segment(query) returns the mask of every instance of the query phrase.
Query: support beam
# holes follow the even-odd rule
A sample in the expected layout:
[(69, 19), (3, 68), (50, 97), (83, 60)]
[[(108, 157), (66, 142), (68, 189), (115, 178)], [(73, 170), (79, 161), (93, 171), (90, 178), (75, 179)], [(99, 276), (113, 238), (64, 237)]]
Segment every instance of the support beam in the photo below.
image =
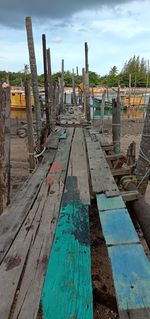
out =
[(35, 166), (34, 149), (34, 142), (33, 131), (32, 114), (31, 98), (31, 94), (30, 83), (26, 81), (25, 84), (25, 90), (26, 108), (27, 123), (28, 129), (28, 146), (29, 158), (29, 162), (30, 172), (32, 172), (34, 170)]
[(0, 213), (1, 215), (5, 207), (9, 204), (10, 200), (10, 89), (8, 88), (3, 89), (1, 84), (0, 87)]
[(29, 56), (31, 73), (32, 83), (32, 87), (34, 98), (35, 113), (36, 123), (37, 141), (38, 144), (40, 144), (41, 130), (41, 116), (39, 98), (38, 84), (37, 71), (36, 60), (35, 55), (34, 44), (32, 28), (32, 24), (31, 17), (26, 17), (26, 27), (28, 44)]
[(118, 95), (117, 100), (113, 99), (112, 102), (112, 134), (114, 149), (114, 153), (116, 154), (120, 153), (120, 101), (119, 92), (118, 90)]
[(49, 130), (50, 126), (50, 118), (49, 113), (50, 115), (49, 100), (49, 92), (48, 75), (47, 58), (46, 40), (46, 35), (44, 34), (42, 34), (42, 38), (43, 52), (43, 58), (44, 74), (44, 78), (45, 94), (45, 100), (46, 116), (46, 126)]

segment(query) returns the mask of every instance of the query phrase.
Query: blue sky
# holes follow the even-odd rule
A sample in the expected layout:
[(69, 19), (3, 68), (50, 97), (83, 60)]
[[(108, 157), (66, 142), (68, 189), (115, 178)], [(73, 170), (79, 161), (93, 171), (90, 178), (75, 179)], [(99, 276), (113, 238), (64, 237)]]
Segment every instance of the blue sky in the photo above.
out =
[[(50, 0), (37, 1), (33, 0), (26, 0), (26, 4), (22, 7), (19, 0), (13, 0), (13, 6), (8, 12), (9, 4), (9, 0), (5, 0), (5, 4), (1, 4), (0, 23), (1, 32), (0, 33), (0, 70), (15, 71), (19, 71), (24, 68), (24, 64), (29, 64), (25, 25), (24, 21), (26, 15), (32, 15), (33, 28), (38, 71), (39, 74), (43, 72), (42, 57), (42, 45), (41, 37), (42, 33), (46, 33), (47, 39), (47, 46), (51, 48), (53, 72), (60, 71), (61, 59), (65, 59), (65, 70), (71, 70), (78, 65), (80, 73), (84, 64), (84, 42), (87, 41), (89, 46), (89, 61), (90, 69), (101, 75), (108, 73), (112, 66), (116, 65), (120, 71), (123, 66), (124, 62), (134, 55), (138, 55), (146, 59), (150, 59), (150, 22), (149, 18), (150, 6), (150, 0), (136, 1), (106, 0), (105, 2), (94, 0), (76, 0), (76, 5), (70, 0), (62, 0), (60, 5), (55, 5), (54, 1)], [(40, 3), (50, 5), (44, 10), (40, 5)], [(53, 2), (53, 9), (51, 12), (51, 6)]]

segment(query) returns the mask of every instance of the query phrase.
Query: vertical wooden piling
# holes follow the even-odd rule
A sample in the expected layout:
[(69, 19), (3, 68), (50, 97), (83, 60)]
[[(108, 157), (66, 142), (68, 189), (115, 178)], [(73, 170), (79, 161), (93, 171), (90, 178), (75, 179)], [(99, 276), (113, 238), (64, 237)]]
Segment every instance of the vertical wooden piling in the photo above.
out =
[(32, 24), (31, 17), (26, 17), (26, 26), (28, 45), (29, 55), (31, 74), (32, 82), (32, 86), (34, 98), (35, 110), (36, 124), (37, 140), (38, 144), (40, 143), (41, 131), (41, 115), (39, 101), (38, 81), (37, 74), (37, 70), (35, 54), (34, 45), (33, 35), (32, 28)]
[(137, 177), (139, 181), (139, 189), (142, 194), (145, 194), (147, 188), (149, 176), (150, 176), (150, 98), (147, 106), (146, 115), (144, 122), (144, 124), (142, 136), (140, 146), (139, 156), (137, 161), (136, 174)]
[(61, 86), (60, 102), (60, 111), (63, 112), (64, 110), (64, 59), (62, 59), (62, 68), (61, 72), (62, 70), (61, 79), (61, 83), (60, 88)]
[(105, 104), (106, 96), (106, 92), (105, 90), (102, 96), (101, 112), (101, 129), (103, 133), (104, 123), (104, 116)]
[(47, 63), (48, 77), (49, 93), (49, 111), (50, 123), (50, 127), (54, 128), (55, 125), (53, 116), (54, 110), (54, 106), (53, 93), (52, 76), (51, 58), (50, 48), (48, 48), (47, 51)]
[(75, 85), (75, 79), (74, 68), (72, 71), (72, 80), (73, 94), (73, 105), (76, 106), (76, 98)]
[(29, 158), (29, 162), (30, 172), (32, 172), (34, 170), (35, 166), (34, 149), (34, 142), (33, 131), (32, 114), (31, 96), (31, 94), (30, 83), (26, 81), (25, 84), (25, 90), (26, 108), (27, 123), (28, 129), (28, 146)]
[(129, 107), (131, 104), (131, 80), (132, 82), (131, 74), (129, 74)]
[(86, 101), (85, 86), (85, 70), (86, 69), (82, 68), (82, 73), (83, 87), (83, 106), (82, 110), (84, 113), (86, 117)]
[(45, 94), (45, 101), (46, 117), (46, 126), (49, 130), (50, 126), (50, 119), (49, 112), (50, 114), (49, 109), (49, 91), (48, 80), (47, 59), (46, 42), (46, 35), (44, 34), (42, 34), (42, 38), (43, 52), (43, 58), (44, 74), (44, 78)]
[(1, 215), (5, 207), (9, 204), (10, 200), (10, 88), (7, 88), (3, 89), (1, 83), (0, 86), (0, 213)]
[(114, 148), (114, 152), (115, 154), (119, 154), (120, 152), (120, 128), (121, 130), (120, 123), (120, 93), (118, 89), (118, 96), (116, 101), (116, 99), (112, 99), (112, 135)]
[(85, 89), (86, 103), (86, 115), (87, 121), (90, 121), (91, 120), (90, 111), (90, 101), (89, 86), (89, 70), (88, 55), (88, 45), (86, 41), (85, 43), (85, 67), (84, 82)]

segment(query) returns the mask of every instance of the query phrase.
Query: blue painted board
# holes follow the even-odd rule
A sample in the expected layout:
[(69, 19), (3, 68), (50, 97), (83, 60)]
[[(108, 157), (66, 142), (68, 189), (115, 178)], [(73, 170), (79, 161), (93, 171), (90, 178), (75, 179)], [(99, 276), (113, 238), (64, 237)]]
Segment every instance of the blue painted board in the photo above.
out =
[(97, 204), (99, 211), (113, 210), (116, 209), (124, 208), (126, 207), (124, 202), (121, 196), (112, 197), (108, 197), (103, 194), (101, 195), (96, 195), (97, 200)]
[(100, 212), (99, 213), (101, 223), (103, 232), (105, 239), (107, 245), (114, 245), (128, 243), (138, 243), (139, 239), (134, 227), (127, 209), (119, 209), (115, 210), (112, 210)]
[(90, 252), (89, 237), (89, 227), (88, 206), (82, 204), (79, 200), (71, 201), (64, 194), (64, 199), (62, 205), (59, 218), (54, 241), (51, 253), (42, 294), (42, 301), (43, 319), (93, 319), (93, 310), (91, 274)]
[(59, 139), (66, 139), (67, 138), (67, 134), (68, 133), (64, 132), (60, 134)]
[(117, 299), (118, 309), (121, 310), (139, 309), (142, 308), (150, 307), (150, 263), (147, 258), (144, 251), (142, 245), (138, 244), (131, 244), (129, 245), (124, 245), (109, 247), (108, 251), (111, 262), (114, 281)]

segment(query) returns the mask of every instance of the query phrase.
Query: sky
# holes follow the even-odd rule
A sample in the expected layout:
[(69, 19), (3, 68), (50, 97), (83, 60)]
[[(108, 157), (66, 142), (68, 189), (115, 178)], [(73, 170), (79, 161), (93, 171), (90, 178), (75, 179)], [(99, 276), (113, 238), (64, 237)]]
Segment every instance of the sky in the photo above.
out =
[(0, 1), (0, 70), (13, 71), (19, 71), (23, 70), (25, 64), (29, 64), (29, 60), (26, 33), (25, 24), (25, 16), (32, 16), (33, 30), (38, 73), (43, 73), (42, 42), (42, 34), (46, 33), (47, 45), (51, 49), (52, 69), (54, 73), (61, 69), (61, 60), (65, 59), (65, 70), (70, 70), (75, 69), (78, 65), (80, 74), (84, 65), (84, 42), (88, 42), (89, 52), (89, 64), (90, 70), (94, 71), (100, 75), (108, 74), (112, 66), (116, 65), (120, 73), (125, 62), (135, 55), (150, 60), (150, 22), (149, 18), (150, 6), (150, 0), (138, 0), (134, 1), (118, 0), (52, 0), (12, 0)]

